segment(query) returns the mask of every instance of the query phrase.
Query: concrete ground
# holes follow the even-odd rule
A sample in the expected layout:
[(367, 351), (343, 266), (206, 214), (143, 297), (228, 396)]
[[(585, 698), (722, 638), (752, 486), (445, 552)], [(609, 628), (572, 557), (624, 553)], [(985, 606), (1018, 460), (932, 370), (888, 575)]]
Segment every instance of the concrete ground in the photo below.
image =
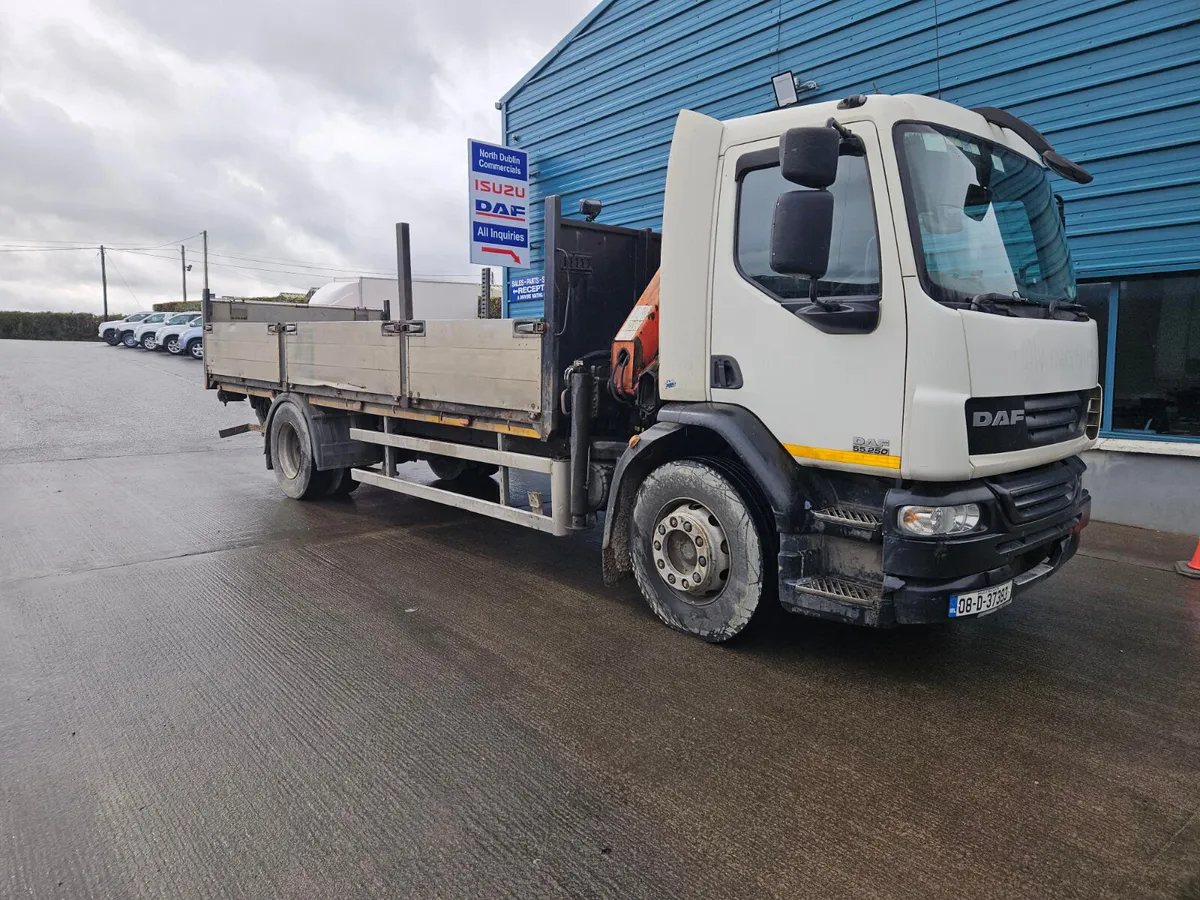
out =
[(201, 388), (198, 363), (104, 345), (0, 342), (0, 898), (743, 898), (1200, 898), (1200, 585), (1168, 570), (1194, 547), (1188, 537), (1093, 525), (1080, 558), (1001, 614), (951, 627), (878, 633), (790, 618), (775, 631), (726, 646), (709, 646), (661, 627), (631, 587), (604, 589), (594, 539), (560, 540), (367, 487), (347, 501), (308, 505), (282, 499), (263, 463), (257, 434), (218, 441), (216, 429), (250, 420), (247, 406), (223, 408)]

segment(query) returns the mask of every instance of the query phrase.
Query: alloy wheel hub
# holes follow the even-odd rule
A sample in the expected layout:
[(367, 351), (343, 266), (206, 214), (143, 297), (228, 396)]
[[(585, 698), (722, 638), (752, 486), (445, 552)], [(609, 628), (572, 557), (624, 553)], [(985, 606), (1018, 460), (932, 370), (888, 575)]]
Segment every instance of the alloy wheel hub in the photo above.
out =
[(730, 558), (726, 536), (718, 521), (706, 507), (694, 501), (684, 501), (663, 512), (656, 524), (652, 538), (652, 558), (658, 574), (669, 587), (695, 597), (705, 596), (719, 591), (725, 585), (730, 565)]

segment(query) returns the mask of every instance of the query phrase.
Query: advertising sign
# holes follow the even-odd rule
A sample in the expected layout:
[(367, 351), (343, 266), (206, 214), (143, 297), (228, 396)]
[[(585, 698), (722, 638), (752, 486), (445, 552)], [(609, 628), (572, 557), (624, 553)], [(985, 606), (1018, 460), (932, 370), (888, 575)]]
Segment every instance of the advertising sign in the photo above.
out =
[(540, 303), (544, 302), (544, 293), (545, 275), (532, 275), (523, 277), (510, 279), (508, 287), (508, 299), (510, 306), (515, 303), (519, 303), (535, 301)]
[(469, 189), (471, 244), (470, 261), (475, 264), (513, 268), (527, 268), (530, 262), (528, 201), (529, 197), (528, 154), (524, 151), (469, 139)]

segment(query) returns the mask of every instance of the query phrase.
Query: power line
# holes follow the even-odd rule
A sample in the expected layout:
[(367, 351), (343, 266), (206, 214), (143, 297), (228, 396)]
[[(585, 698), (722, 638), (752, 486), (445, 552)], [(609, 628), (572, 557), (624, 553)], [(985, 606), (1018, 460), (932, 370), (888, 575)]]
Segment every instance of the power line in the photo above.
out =
[(115, 261), (110, 255), (108, 259), (111, 264), (134, 299), (136, 304), (140, 306), (141, 304), (136, 295), (125, 278), (123, 274), (116, 265)]
[(0, 248), (0, 252), (13, 253), (45, 252), (60, 251), (76, 251), (83, 250), (94, 251), (97, 247), (91, 246), (44, 247), (11, 247), (5, 246)]
[(344, 271), (358, 273), (365, 270), (361, 267), (327, 264), (321, 264), (306, 260), (282, 258), (274, 258), (215, 253), (210, 250), (209, 257), (273, 264), (290, 264), (307, 269), (319, 269), (335, 271)]
[[(267, 268), (209, 261), (211, 266), (246, 271), (264, 272), (279, 275), (289, 275), (309, 279), (325, 277), (335, 280), (340, 276), (311, 271), (301, 272), (278, 268)], [(174, 261), (175, 257), (137, 250), (127, 250), (118, 248), (118, 251), (139, 256)], [(365, 276), (392, 277), (391, 273), (365, 272), (350, 270), (345, 270), (340, 278), (348, 278), (358, 276)]]
[[(93, 249), (101, 243), (109, 247), (120, 247), (124, 249), (143, 249), (150, 250), (180, 244), (199, 236), (204, 232), (199, 232), (182, 239), (168, 241), (154, 245), (143, 246), (144, 242), (82, 241), (76, 241), (41, 239), (18, 239), (0, 238), (0, 245), (28, 250), (49, 249)], [(68, 244), (78, 246), (62, 247), (45, 247), (41, 245)]]

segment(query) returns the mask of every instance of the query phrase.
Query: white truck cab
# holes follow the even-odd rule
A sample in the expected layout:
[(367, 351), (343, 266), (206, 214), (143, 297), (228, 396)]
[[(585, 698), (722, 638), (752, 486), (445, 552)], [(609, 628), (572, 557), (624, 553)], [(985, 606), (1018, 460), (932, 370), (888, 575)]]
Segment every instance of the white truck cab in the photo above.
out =
[[(398, 316), (319, 322), (307, 311), (215, 306), (205, 312), (206, 382), (223, 401), (249, 399), (263, 422), (267, 459), (285, 493), (300, 500), (341, 492), (350, 479), (563, 535), (602, 520), (605, 581), (633, 575), (653, 611), (672, 627), (714, 642), (738, 635), (765, 605), (778, 603), (791, 612), (874, 627), (937, 622), (992, 613), (1056, 571), (1074, 555), (1091, 512), (1078, 454), (1098, 437), (1097, 330), (1076, 300), (1075, 278), (1052, 174), (1086, 184), (1092, 176), (1059, 154), (1031, 125), (995, 107), (969, 110), (926, 97), (873, 95), (724, 121), (681, 111), (668, 162), (662, 235), (592, 221), (601, 205), (585, 200), (586, 221), (562, 215), (559, 197), (546, 198), (544, 320), (415, 320), (402, 272)], [(463, 461), (462, 476), (501, 466), (499, 502), (405, 480), (396, 463), (410, 459)], [(549, 498), (531, 491), (527, 510), (511, 503), (506, 472), (512, 467), (549, 475)]]

